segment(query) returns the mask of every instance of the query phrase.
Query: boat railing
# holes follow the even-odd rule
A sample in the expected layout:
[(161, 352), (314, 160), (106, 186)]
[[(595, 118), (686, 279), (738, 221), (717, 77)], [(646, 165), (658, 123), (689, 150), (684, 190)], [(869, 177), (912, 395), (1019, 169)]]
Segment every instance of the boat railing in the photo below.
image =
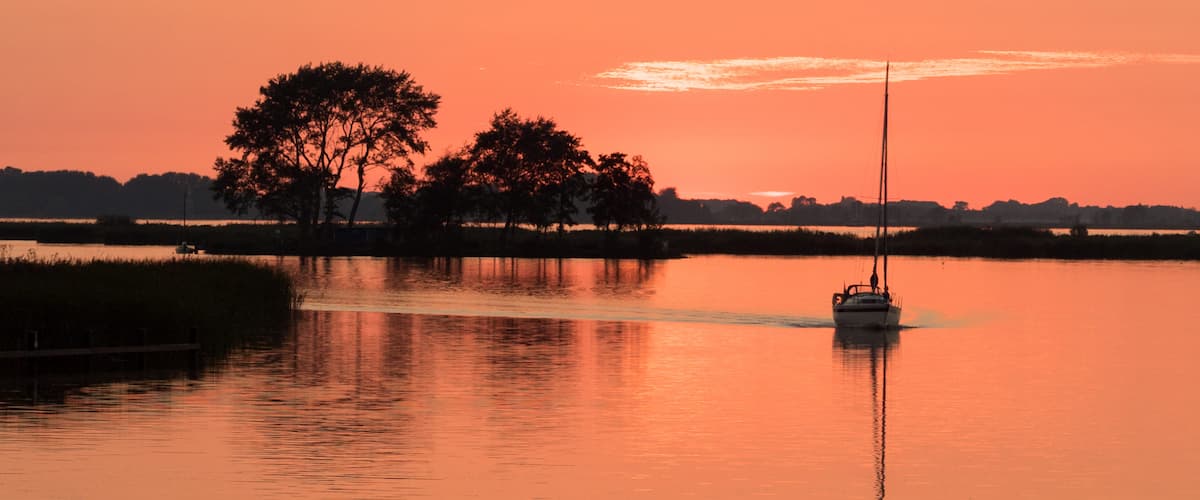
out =
[(873, 287), (868, 284), (857, 284), (853, 285), (850, 285), (845, 288), (844, 294), (848, 296), (861, 293), (867, 293), (884, 294), (884, 290), (879, 287)]
[(872, 287), (868, 284), (847, 285), (842, 293), (834, 293), (833, 300), (834, 305), (842, 303), (846, 299), (856, 294), (865, 293), (869, 293), (886, 296), (890, 303), (898, 307), (902, 307), (902, 300), (896, 295), (886, 291), (880, 287)]

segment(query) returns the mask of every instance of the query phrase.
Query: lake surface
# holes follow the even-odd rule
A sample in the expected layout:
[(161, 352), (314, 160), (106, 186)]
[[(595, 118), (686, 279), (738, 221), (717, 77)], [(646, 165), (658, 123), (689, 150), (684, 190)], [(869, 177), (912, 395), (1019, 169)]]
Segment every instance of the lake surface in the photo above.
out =
[[(1192, 473), (1200, 466), (1200, 393), (1194, 385), (1200, 314), (1189, 288), (1200, 281), (1200, 264), (1179, 262), (1071, 262), (897, 257), (891, 260), (891, 285), (904, 302), (903, 330), (888, 336), (834, 330), (829, 315), (830, 293), (870, 272), (870, 262), (860, 257), (795, 258), (707, 256), (665, 262), (505, 259), (261, 258), (295, 273), (306, 294), (304, 309), (281, 335), (206, 366), (198, 375), (131, 376), (89, 383), (46, 376), (6, 381), (0, 392), (0, 490), (5, 498), (748, 498), (1200, 498)], [(168, 258), (170, 248), (39, 245), (37, 255)]]

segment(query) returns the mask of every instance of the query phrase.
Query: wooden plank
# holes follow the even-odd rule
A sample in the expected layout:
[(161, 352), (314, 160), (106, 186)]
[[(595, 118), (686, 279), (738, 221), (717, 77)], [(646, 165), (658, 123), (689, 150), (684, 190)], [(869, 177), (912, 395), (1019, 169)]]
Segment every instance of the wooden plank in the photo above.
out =
[(0, 359), (33, 358), (114, 354), (163, 352), (176, 352), (197, 350), (201, 348), (199, 343), (179, 343), (175, 344), (141, 345), (129, 346), (101, 347), (26, 350), (0, 351)]

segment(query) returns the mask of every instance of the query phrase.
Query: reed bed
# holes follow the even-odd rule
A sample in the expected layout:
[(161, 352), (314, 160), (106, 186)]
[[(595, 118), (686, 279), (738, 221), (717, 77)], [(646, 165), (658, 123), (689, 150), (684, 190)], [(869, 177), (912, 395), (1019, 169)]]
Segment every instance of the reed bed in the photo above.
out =
[(731, 254), (754, 255), (854, 255), (868, 253), (873, 249), (873, 241), (868, 238), (861, 238), (848, 234), (806, 230), (750, 231), (730, 229), (666, 229), (662, 236), (669, 244), (671, 249), (685, 254)]
[(233, 345), (248, 331), (279, 328), (286, 325), (298, 300), (291, 278), (280, 270), (236, 259), (180, 259), (164, 261), (101, 261), (55, 260), (0, 256), (0, 345), (10, 349), (27, 345), (30, 332), (39, 331), (40, 347), (76, 346), (98, 336), (108, 344), (143, 342), (168, 343), (186, 341), (195, 329), (205, 347)]
[[(888, 241), (888, 252), (893, 255), (979, 257), (1014, 259), (1040, 258), (1063, 259), (1165, 260), (1200, 260), (1200, 235), (1077, 236), (1052, 234), (1049, 230), (1021, 227), (995, 227), (944, 226), (918, 229), (890, 234)], [(668, 241), (672, 249), (686, 254), (808, 255), (871, 255), (874, 251), (874, 238), (807, 230), (751, 232), (739, 230), (703, 229), (699, 230), (663, 230), (662, 238)]]
[(1121, 260), (1200, 260), (1200, 235), (1190, 234), (1160, 235), (1093, 235), (1087, 236), (1055, 235), (1047, 230), (1018, 227), (981, 228), (958, 226), (924, 228), (897, 234), (888, 244), (892, 254), (909, 255), (1005, 258), (1094, 259)]

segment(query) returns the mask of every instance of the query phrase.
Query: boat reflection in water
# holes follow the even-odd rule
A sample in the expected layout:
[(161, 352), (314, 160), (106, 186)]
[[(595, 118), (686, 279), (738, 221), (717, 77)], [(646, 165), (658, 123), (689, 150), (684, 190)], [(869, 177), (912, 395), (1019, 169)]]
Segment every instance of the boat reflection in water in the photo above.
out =
[(834, 335), (834, 351), (840, 354), (843, 366), (857, 373), (865, 369), (870, 377), (874, 458), (876, 498), (884, 499), (886, 490), (887, 376), (888, 359), (899, 342), (899, 331), (895, 329), (882, 330), (854, 328), (836, 328)]

